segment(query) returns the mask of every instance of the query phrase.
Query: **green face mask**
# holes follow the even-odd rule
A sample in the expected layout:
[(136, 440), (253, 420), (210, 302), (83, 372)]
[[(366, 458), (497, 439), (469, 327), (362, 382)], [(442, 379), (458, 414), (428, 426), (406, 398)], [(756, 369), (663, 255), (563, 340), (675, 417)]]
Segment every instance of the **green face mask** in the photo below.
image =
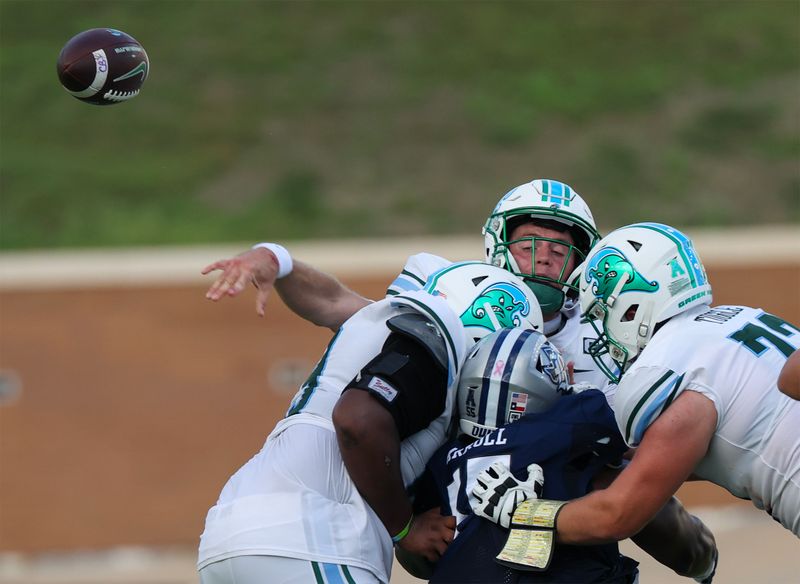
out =
[(560, 311), (564, 304), (565, 296), (563, 292), (549, 285), (528, 279), (524, 281), (533, 292), (540, 304), (541, 310), (544, 315), (552, 314)]

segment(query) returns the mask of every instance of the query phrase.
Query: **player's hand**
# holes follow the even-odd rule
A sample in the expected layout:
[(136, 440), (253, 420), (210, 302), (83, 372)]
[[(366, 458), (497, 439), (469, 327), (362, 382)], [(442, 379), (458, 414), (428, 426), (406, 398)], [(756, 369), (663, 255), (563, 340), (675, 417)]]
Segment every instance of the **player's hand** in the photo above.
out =
[(200, 272), (204, 275), (217, 270), (222, 271), (206, 293), (206, 298), (216, 302), (224, 296), (238, 296), (250, 282), (257, 288), (256, 309), (258, 315), (263, 316), (267, 299), (274, 285), (278, 270), (278, 262), (272, 251), (264, 248), (254, 248), (232, 258), (218, 261), (207, 266)]
[(574, 377), (574, 361), (570, 361), (566, 363), (568, 381), (570, 393), (579, 393), (591, 389), (599, 389), (597, 385), (586, 382), (575, 382)]
[(456, 525), (454, 516), (441, 516), (441, 510), (437, 507), (415, 516), (408, 535), (399, 542), (397, 546), (412, 554), (424, 557), (428, 561), (436, 563), (455, 536), (455, 529)]
[(528, 475), (525, 481), (518, 480), (502, 462), (497, 461), (478, 475), (476, 485), (471, 491), (476, 500), (471, 500), (471, 505), (474, 513), (506, 528), (509, 527), (515, 507), (527, 499), (537, 499), (541, 495), (544, 481), (542, 468), (536, 464), (529, 465), (527, 469)]
[(581, 392), (593, 389), (595, 390), (599, 390), (599, 387), (595, 384), (587, 382), (579, 382), (575, 383), (570, 383), (569, 388), (570, 393), (581, 393)]

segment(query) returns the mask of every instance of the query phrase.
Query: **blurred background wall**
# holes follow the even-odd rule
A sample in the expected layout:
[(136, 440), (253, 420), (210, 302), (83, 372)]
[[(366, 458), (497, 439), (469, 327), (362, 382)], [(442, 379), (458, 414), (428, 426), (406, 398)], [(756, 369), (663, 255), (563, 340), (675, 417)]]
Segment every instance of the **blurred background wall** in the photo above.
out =
[[(368, 296), (380, 296), (408, 253), (437, 250), (453, 259), (480, 258), (480, 226), (498, 198), (510, 188), (538, 176), (565, 180), (588, 200), (602, 232), (632, 221), (653, 220), (674, 224), (700, 239), (718, 302), (753, 304), (800, 323), (800, 3), (792, 0), (673, 2), (607, 1), (524, 2), (147, 0), (129, 1), (0, 0), (0, 550), (22, 553), (103, 549), (119, 545), (196, 545), (206, 510), (230, 473), (255, 452), (325, 344), (329, 333), (291, 317), (275, 298), (264, 321), (255, 317), (251, 297), (214, 306), (204, 301), (200, 267), (260, 240), (279, 240)], [(91, 107), (70, 97), (58, 84), (54, 64), (64, 42), (82, 30), (110, 26), (133, 35), (149, 52), (152, 70), (140, 97), (115, 107)], [(726, 496), (703, 489), (687, 493), (690, 502), (718, 504)]]
[[(293, 317), (274, 294), (263, 319), (255, 314), (255, 291), (214, 304), (204, 298), (204, 289), (213, 279), (198, 276), (202, 267), (238, 248), (168, 248), (157, 252), (129, 251), (82, 253), (14, 253), (0, 258), (0, 305), (2, 309), (0, 363), (7, 390), (0, 407), (0, 549), (28, 552), (63, 551), (131, 546), (196, 545), (206, 514), (228, 477), (258, 451), (275, 422), (283, 416), (294, 393), (313, 368), (333, 333)], [(775, 229), (744, 232), (759, 244), (739, 243), (726, 232), (693, 232), (700, 255), (707, 267), (717, 304), (742, 303), (758, 307), (800, 323), (800, 254), (800, 230)], [(338, 275), (346, 284), (367, 297), (380, 298), (403, 264), (406, 254), (428, 249), (458, 260), (477, 256), (483, 243), (477, 238), (307, 243), (292, 247), (293, 254)], [(685, 491), (686, 504), (727, 505), (735, 499), (705, 482)], [(71, 266), (68, 274), (58, 273), (64, 264)], [(780, 282), (782, 287), (766, 286), (762, 282)]]

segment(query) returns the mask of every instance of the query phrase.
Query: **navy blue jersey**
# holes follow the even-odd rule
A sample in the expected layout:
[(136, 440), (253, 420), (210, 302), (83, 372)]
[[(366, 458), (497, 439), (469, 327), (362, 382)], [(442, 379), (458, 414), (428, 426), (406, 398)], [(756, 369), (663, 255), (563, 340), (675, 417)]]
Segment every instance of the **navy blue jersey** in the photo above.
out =
[(473, 515), (468, 499), (478, 474), (497, 460), (504, 462), (518, 478), (525, 479), (528, 465), (535, 462), (543, 468), (545, 480), (542, 498), (558, 500), (571, 500), (587, 494), (591, 489), (591, 482), (596, 473), (606, 467), (619, 465), (626, 448), (604, 394), (594, 389), (562, 398), (547, 412), (530, 414), (471, 443), (456, 440), (441, 447), (430, 460), (425, 474), (418, 485), (415, 507), (419, 512), (441, 505), (443, 515), (456, 515), (458, 535), (437, 564), (431, 582), (456, 582), (463, 584), (476, 582), (507, 583), (551, 582), (558, 583), (632, 582), (637, 572), (636, 562), (619, 554), (617, 543), (594, 546), (573, 546), (557, 544), (551, 564), (546, 572), (512, 570), (493, 561), (504, 545), (509, 531), (487, 520)]

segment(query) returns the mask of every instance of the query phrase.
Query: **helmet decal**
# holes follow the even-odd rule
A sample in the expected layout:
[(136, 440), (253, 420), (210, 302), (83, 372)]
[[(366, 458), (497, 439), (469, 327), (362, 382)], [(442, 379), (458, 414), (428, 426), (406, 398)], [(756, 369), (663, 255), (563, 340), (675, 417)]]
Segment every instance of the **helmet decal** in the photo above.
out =
[(524, 317), (530, 313), (530, 304), (525, 294), (518, 288), (508, 283), (499, 282), (492, 285), (485, 289), (459, 317), (465, 326), (476, 326), (492, 331), (497, 329), (496, 323), (505, 328), (520, 326)]
[(608, 247), (601, 250), (592, 257), (585, 271), (586, 282), (591, 284), (594, 296), (607, 302), (611, 295), (619, 285), (619, 280), (624, 279), (624, 283), (618, 293), (637, 291), (652, 293), (659, 289), (659, 285), (656, 281), (650, 282), (634, 269), (630, 262), (622, 252), (612, 247)]
[(521, 280), (504, 269), (481, 262), (459, 262), (447, 266), (431, 274), (426, 281), (423, 291), (444, 300), (452, 312), (453, 317), (458, 319), (460, 327), (466, 332), (467, 349), (471, 348), (477, 340), (498, 329), (522, 327), (538, 330), (544, 326), (540, 306), (535, 296)]
[(509, 409), (507, 416), (508, 421), (511, 422), (518, 420), (526, 412), (528, 399), (528, 394), (521, 392), (512, 392), (510, 399)]
[(542, 355), (541, 362), (543, 374), (544, 372), (552, 382), (559, 394), (566, 395), (571, 393), (569, 386), (565, 368), (562, 357), (558, 354), (556, 349), (548, 343), (541, 346), (540, 350)]
[(470, 387), (467, 389), (468, 393), (463, 408), (466, 415), (473, 417), (477, 417), (477, 404), (475, 399), (475, 395), (476, 387)]
[(672, 278), (676, 278), (680, 276), (685, 276), (686, 272), (681, 266), (677, 258), (674, 258), (669, 262), (671, 273)]

